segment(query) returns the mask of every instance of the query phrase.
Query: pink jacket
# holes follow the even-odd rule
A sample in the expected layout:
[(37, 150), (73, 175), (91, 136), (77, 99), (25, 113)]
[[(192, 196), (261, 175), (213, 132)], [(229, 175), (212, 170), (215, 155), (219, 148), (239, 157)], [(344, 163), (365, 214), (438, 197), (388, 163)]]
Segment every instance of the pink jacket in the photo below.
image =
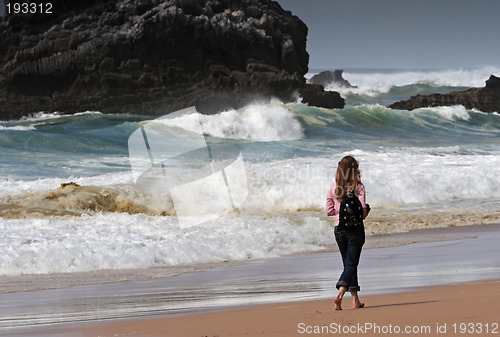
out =
[[(336, 183), (334, 182), (330, 187), (327, 194), (326, 207), (326, 212), (327, 216), (336, 216), (335, 227), (340, 223), (338, 217), (340, 206), (340, 201), (335, 198), (335, 193)], [(364, 185), (359, 182), (356, 190), (356, 194), (362, 205), (365, 210), (366, 207), (366, 194)]]

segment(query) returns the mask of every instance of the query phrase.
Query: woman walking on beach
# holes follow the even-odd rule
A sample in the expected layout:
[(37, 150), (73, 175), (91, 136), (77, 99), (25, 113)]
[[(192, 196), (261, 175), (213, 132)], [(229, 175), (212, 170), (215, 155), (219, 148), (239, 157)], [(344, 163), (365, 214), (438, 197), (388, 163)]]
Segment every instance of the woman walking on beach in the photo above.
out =
[[(358, 162), (351, 156), (345, 156), (338, 164), (335, 181), (330, 187), (327, 195), (326, 210), (328, 216), (337, 216), (334, 233), (342, 257), (343, 265), (343, 271), (335, 287), (340, 290), (334, 300), (334, 304), (335, 310), (342, 310), (342, 300), (347, 290), (351, 293), (353, 300), (353, 308), (363, 308), (365, 304), (360, 302), (358, 294), (360, 288), (358, 283), (357, 270), (362, 248), (365, 242), (365, 234), (362, 220), (366, 217), (369, 211), (369, 205), (366, 204), (365, 195), (365, 188), (361, 181), (361, 177)], [(341, 220), (339, 218), (342, 202), (347, 197), (353, 198), (352, 193), (354, 193), (362, 207), (362, 215), (359, 213), (360, 220), (355, 223), (347, 223), (344, 216)]]

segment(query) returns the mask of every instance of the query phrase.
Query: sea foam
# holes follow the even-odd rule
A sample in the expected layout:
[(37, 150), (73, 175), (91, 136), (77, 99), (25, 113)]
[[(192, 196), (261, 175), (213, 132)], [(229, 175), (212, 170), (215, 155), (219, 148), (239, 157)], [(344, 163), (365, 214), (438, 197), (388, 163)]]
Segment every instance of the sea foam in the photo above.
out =
[(418, 71), (405, 70), (395, 71), (353, 71), (345, 70), (342, 76), (354, 86), (358, 88), (339, 88), (333, 84), (325, 89), (339, 91), (342, 95), (353, 94), (361, 94), (371, 97), (375, 97), (389, 92), (394, 87), (407, 86), (421, 83), (430, 85), (434, 87), (484, 87), (487, 79), (492, 75), (500, 76), (500, 68), (492, 66), (470, 69), (450, 69)]
[(438, 107), (426, 108), (449, 120), (462, 120), (466, 121), (470, 120), (471, 117), (470, 117), (469, 113), (465, 107), (461, 105), (457, 105), (453, 106), (448, 106)]
[(248, 106), (240, 110), (228, 110), (216, 115), (204, 115), (198, 114), (195, 116), (192, 114), (163, 121), (166, 125), (194, 132), (198, 130), (200, 121), (204, 133), (210, 136), (219, 138), (240, 140), (263, 141), (265, 142), (272, 141), (295, 140), (300, 139), (304, 136), (302, 127), (299, 122), (295, 119), (292, 113), (285, 105), (279, 103), (275, 103), (270, 105), (260, 105), (256, 104)]
[[(405, 148), (382, 151), (351, 150), (322, 158), (294, 158), (268, 163), (245, 163), (248, 178), (249, 196), (236, 213), (232, 212), (204, 224), (185, 228), (180, 226), (174, 215), (144, 215), (139, 208), (136, 214), (87, 209), (76, 216), (49, 217), (37, 216), (26, 219), (1, 219), (0, 224), (4, 239), (0, 241), (0, 262), (2, 274), (74, 272), (107, 269), (139, 268), (217, 263), (225, 261), (241, 261), (323, 250), (333, 243), (332, 229), (333, 219), (325, 216), (326, 191), (333, 180), (338, 159), (347, 154), (353, 155), (359, 160), (368, 200), (374, 210), (366, 221), (367, 234), (382, 234), (422, 228), (463, 225), (499, 221), (500, 179), (495, 173), (500, 163), (500, 156), (464, 154), (459, 146), (448, 148)], [(103, 188), (85, 187), (78, 193), (60, 199), (60, 208), (67, 210), (75, 205), (88, 204), (89, 193), (103, 191), (107, 193), (120, 192), (119, 197), (132, 203), (150, 206), (152, 199), (130, 186), (118, 184)], [(31, 195), (41, 202), (57, 201), (57, 195), (46, 201), (48, 193), (40, 191)], [(80, 178), (80, 183), (105, 183), (105, 177)], [(41, 188), (38, 182), (32, 182), (29, 190)]]
[(0, 262), (2, 275), (41, 274), (64, 272), (78, 272), (105, 269), (141, 268), (200, 264), (263, 258), (324, 249), (331, 239), (329, 236), (330, 228), (327, 222), (312, 218), (306, 220), (302, 226), (297, 226), (285, 217), (276, 216), (265, 220), (238, 218), (227, 216), (207, 225), (181, 229), (172, 217), (153, 217), (140, 214), (134, 215), (112, 213), (68, 219), (36, 219), (28, 222), (18, 219), (4, 219), (0, 225), (4, 234), (9, 240), (0, 242)]
[(12, 126), (6, 126), (0, 125), (0, 131), (4, 131), (8, 130), (13, 131), (33, 131), (37, 129), (35, 127), (31, 125), (27, 126), (18, 125)]
[[(468, 154), (459, 146), (450, 147), (382, 149), (369, 151), (356, 149), (323, 157), (290, 158), (268, 162), (246, 163), (249, 195), (238, 211), (229, 213), (201, 225), (183, 228), (173, 215), (146, 215), (139, 207), (131, 214), (124, 211), (87, 208), (94, 196), (101, 195), (104, 199), (151, 207), (154, 202), (169, 202), (156, 195), (146, 195), (131, 183), (130, 173), (74, 179), (86, 187), (60, 194), (51, 194), (54, 190), (44, 191), (42, 186), (57, 183), (56, 179), (19, 182), (9, 181), (9, 191), (18, 190), (20, 196), (30, 190), (30, 199), (25, 201), (37, 207), (59, 207), (60, 211), (80, 209), (75, 215), (50, 216), (23, 214), (29, 219), (1, 218), (0, 225), (4, 239), (0, 241), (0, 262), (2, 274), (9, 275), (88, 271), (106, 269), (141, 268), (241, 261), (323, 250), (333, 243), (332, 229), (333, 219), (325, 216), (326, 194), (335, 174), (336, 164), (341, 157), (350, 153), (359, 160), (368, 200), (374, 210), (366, 222), (367, 234), (380, 234), (405, 231), (410, 229), (473, 224), (483, 221), (499, 221), (500, 179), (495, 170), (500, 164), (500, 155)], [(3, 195), (2, 200), (16, 204), (22, 201), (9, 193)], [(106, 196), (116, 194), (114, 199)]]

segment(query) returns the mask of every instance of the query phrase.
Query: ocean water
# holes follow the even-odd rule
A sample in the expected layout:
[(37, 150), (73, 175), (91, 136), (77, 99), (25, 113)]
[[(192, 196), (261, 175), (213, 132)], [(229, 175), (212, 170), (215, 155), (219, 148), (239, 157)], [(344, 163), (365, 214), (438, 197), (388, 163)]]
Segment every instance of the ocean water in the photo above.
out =
[[(500, 114), (466, 109), (462, 106), (426, 108), (409, 111), (388, 109), (388, 104), (417, 94), (442, 93), (482, 86), (491, 74), (500, 75), (500, 68), (486, 67), (466, 70), (405, 71), (346, 70), (343, 75), (355, 88), (347, 89), (330, 86), (329, 90), (338, 90), (346, 100), (345, 109), (321, 109), (297, 102), (286, 104), (276, 101), (269, 104), (253, 104), (237, 111), (227, 111), (209, 117), (189, 112), (174, 118), (160, 119), (137, 115), (108, 115), (90, 111), (70, 116), (52, 112), (42, 112), (21, 120), (0, 122), (0, 275), (67, 273), (114, 269), (133, 269), (242, 261), (324, 250), (333, 245), (333, 219), (325, 216), (326, 193), (334, 177), (337, 162), (348, 153), (358, 158), (372, 211), (365, 223), (368, 235), (404, 232), (414, 229), (500, 222)], [(202, 139), (213, 160), (218, 149), (237, 148), (237, 154), (210, 172), (225, 172), (219, 185), (204, 184), (193, 189), (186, 177), (194, 177), (195, 168), (188, 165), (167, 168), (186, 184), (174, 191), (150, 169), (148, 177), (133, 172), (154, 154), (155, 140), (168, 133), (170, 141), (161, 146), (181, 149)], [(225, 184), (229, 188), (237, 184), (240, 189), (230, 190), (231, 204), (209, 216), (210, 210), (218, 207), (215, 191)], [(197, 211), (204, 221), (190, 222), (190, 218), (182, 218), (178, 200), (184, 200), (183, 210)], [(150, 145), (134, 149), (132, 140), (148, 132)], [(228, 168), (233, 161), (239, 165), (236, 176)]]

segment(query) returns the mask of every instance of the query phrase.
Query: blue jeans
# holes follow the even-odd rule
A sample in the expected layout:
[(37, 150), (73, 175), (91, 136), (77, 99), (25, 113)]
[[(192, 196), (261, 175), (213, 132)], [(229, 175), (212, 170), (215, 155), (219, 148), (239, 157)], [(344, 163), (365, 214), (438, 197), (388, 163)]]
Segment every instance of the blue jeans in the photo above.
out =
[(351, 229), (339, 229), (336, 225), (334, 233), (342, 257), (343, 267), (343, 271), (336, 285), (337, 290), (342, 286), (346, 287), (349, 292), (359, 291), (360, 289), (358, 282), (357, 269), (362, 249), (365, 242), (365, 234), (363, 226), (356, 227)]

